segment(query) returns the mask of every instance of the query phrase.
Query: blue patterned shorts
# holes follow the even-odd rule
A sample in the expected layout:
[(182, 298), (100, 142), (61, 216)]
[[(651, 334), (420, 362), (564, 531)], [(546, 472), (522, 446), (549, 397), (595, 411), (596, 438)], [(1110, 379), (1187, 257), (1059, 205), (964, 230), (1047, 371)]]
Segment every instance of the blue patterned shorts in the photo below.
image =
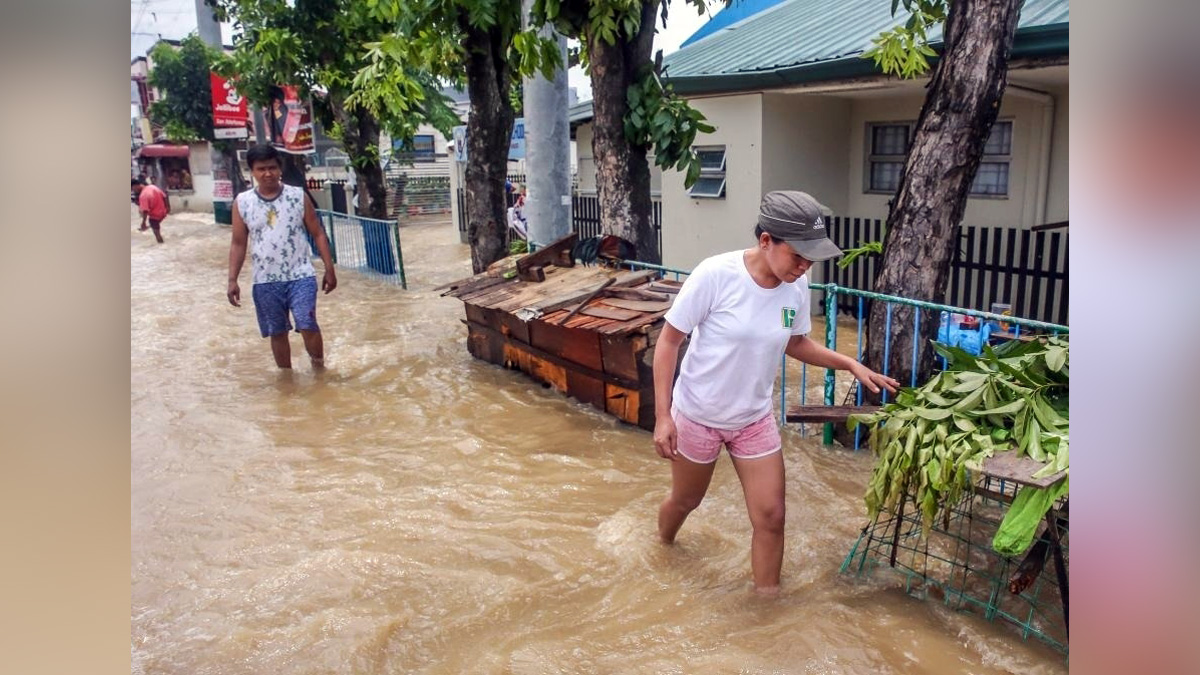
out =
[(253, 285), (252, 294), (261, 333), (263, 337), (288, 333), (293, 328), (289, 316), (289, 311), (295, 319), (295, 328), (300, 331), (320, 331), (315, 316), (315, 307), (317, 292), (317, 286), (315, 276), (290, 281), (263, 283)]

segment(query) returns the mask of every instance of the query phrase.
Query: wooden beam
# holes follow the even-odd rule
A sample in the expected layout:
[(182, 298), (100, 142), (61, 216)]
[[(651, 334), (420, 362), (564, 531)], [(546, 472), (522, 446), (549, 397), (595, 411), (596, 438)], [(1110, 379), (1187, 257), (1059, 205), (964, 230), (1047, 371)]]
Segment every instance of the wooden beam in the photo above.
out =
[(672, 296), (665, 293), (656, 292), (640, 288), (615, 288), (606, 290), (603, 295), (606, 297), (620, 298), (628, 300), (661, 301), (669, 301)]
[(788, 410), (785, 418), (787, 423), (846, 422), (849, 416), (853, 414), (869, 414), (878, 411), (881, 406), (836, 406), (814, 405), (793, 406)]
[[(596, 289), (592, 288), (577, 292), (571, 295), (554, 299), (533, 305), (529, 308), (547, 315), (553, 312), (573, 305), (580, 304), (581, 300), (588, 297)], [(611, 285), (617, 287), (626, 287), (638, 285), (657, 275), (657, 271), (650, 270), (635, 272), (623, 272), (614, 277), (615, 281)]]
[(519, 258), (516, 263), (518, 278), (524, 281), (544, 281), (544, 272), (540, 274), (533, 270), (550, 265), (555, 265), (561, 267), (574, 267), (574, 260), (570, 252), (577, 239), (577, 234), (573, 233), (535, 252)]
[(590, 367), (579, 364), (528, 344), (513, 340), (486, 325), (471, 321), (470, 325), (486, 334), (496, 336), (512, 347), (524, 351), (569, 370), (573, 369), (580, 373), (607, 383), (615, 384), (627, 389), (638, 390), (642, 386), (639, 382), (618, 375), (605, 373)]

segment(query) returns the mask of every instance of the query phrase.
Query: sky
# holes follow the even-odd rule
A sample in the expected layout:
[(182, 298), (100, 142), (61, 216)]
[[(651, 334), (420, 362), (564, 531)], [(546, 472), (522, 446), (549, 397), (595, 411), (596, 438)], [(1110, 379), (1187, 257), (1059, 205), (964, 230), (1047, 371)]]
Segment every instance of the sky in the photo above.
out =
[[(160, 38), (181, 39), (196, 29), (196, 0), (131, 0), (131, 58), (143, 55)], [(668, 26), (664, 30), (660, 23), (655, 39), (655, 49), (661, 49), (665, 55), (675, 52), (681, 43), (709, 19), (709, 14), (698, 15), (697, 10), (688, 4), (687, 0), (670, 0), (668, 11)], [(575, 88), (579, 101), (591, 99), (590, 83), (580, 67), (575, 67), (568, 72), (568, 84)], [(232, 30), (230, 24), (222, 24), (222, 37), (226, 44), (232, 43)], [(721, 0), (706, 0), (710, 12), (715, 14), (723, 4)]]

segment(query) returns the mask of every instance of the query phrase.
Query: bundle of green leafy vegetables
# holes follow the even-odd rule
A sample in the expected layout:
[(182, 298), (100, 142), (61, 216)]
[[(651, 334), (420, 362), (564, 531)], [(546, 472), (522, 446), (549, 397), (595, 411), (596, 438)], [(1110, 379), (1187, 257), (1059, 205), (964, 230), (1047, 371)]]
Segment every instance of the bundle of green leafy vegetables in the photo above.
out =
[(902, 495), (908, 493), (920, 512), (925, 533), (939, 515), (948, 521), (950, 511), (971, 488), (972, 472), (981, 470), (983, 461), (998, 452), (1011, 450), (1045, 464), (1032, 477), (1041, 478), (1063, 472), (1063, 476), (1048, 487), (1021, 486), (993, 540), (993, 548), (1003, 555), (1017, 555), (1030, 547), (1042, 518), (1056, 501), (1067, 494), (1069, 471), (1069, 344), (1066, 338), (1054, 337), (1028, 341), (1011, 341), (976, 356), (954, 347), (934, 343), (935, 350), (948, 360), (946, 368), (920, 387), (901, 389), (895, 400), (874, 413), (850, 416), (851, 430), (861, 423), (870, 430), (869, 444), (878, 458), (864, 499), (872, 520), (883, 510), (895, 515)]

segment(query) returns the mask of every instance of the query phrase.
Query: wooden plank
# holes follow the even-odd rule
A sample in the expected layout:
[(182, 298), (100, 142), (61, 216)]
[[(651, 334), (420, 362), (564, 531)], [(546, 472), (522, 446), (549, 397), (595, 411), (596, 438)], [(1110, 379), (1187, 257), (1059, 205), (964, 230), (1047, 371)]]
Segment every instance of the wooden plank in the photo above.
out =
[(605, 389), (606, 405), (606, 411), (616, 417), (631, 424), (638, 424), (640, 400), (639, 390), (626, 388), (606, 383)]
[(495, 307), (511, 313), (524, 308), (539, 309), (544, 315), (549, 313), (548, 307), (555, 309), (578, 302), (581, 297), (585, 295), (610, 276), (606, 270), (577, 268), (569, 274), (554, 275), (541, 283), (522, 283), (518, 285), (518, 292)]
[(561, 394), (566, 394), (568, 390), (568, 384), (567, 367), (546, 359), (531, 355), (529, 358), (531, 367), (528, 374), (538, 381), (549, 385)]
[(573, 316), (581, 311), (585, 306), (602, 292), (616, 281), (616, 277), (610, 277), (596, 288), (588, 295), (580, 300), (579, 304), (568, 310), (565, 317), (559, 319), (556, 323), (564, 323)]
[(996, 452), (992, 457), (986, 458), (982, 464), (982, 474), (996, 478), (1011, 481), (1021, 484), (1042, 487), (1047, 487), (1053, 484), (1066, 475), (1065, 471), (1058, 472), (1042, 478), (1036, 479), (1032, 478), (1033, 474), (1045, 467), (1045, 463), (1039, 462), (1027, 456), (1018, 456), (1016, 451)]
[(784, 419), (789, 423), (836, 422), (845, 423), (850, 414), (869, 414), (879, 410), (880, 406), (835, 406), (813, 405), (802, 405), (789, 408)]
[(527, 374), (531, 372), (533, 367), (529, 352), (521, 349), (516, 343), (506, 340), (502, 346), (503, 359), (502, 364), (507, 368), (517, 369)]
[(605, 383), (601, 380), (569, 368), (566, 372), (567, 382), (567, 394), (584, 403), (588, 404), (601, 411), (605, 411), (606, 407), (605, 388)]
[(1031, 232), (1027, 230), (1021, 230), (1019, 236), (1019, 245), (1016, 256), (1016, 265), (1021, 271), (1017, 277), (1017, 288), (1016, 295), (1007, 301), (1012, 305), (1013, 316), (1021, 317), (1028, 316), (1027, 285), (1028, 274), (1023, 271), (1028, 269), (1028, 262), (1030, 255)]
[[(616, 375), (635, 381), (639, 380), (637, 361), (636, 345), (633, 338), (626, 336), (620, 337), (608, 335), (602, 335), (600, 340), (603, 369), (605, 373)], [(644, 342), (645, 338), (640, 336), (640, 341)]]
[(501, 344), (492, 338), (493, 331), (484, 325), (468, 321), (468, 328), (467, 345), (469, 353), (475, 358), (499, 365), (503, 365), (503, 350)]
[(619, 298), (602, 298), (599, 302), (618, 308), (640, 312), (658, 312), (669, 308), (672, 304), (672, 300), (658, 301), (636, 300), (631, 300)]
[(649, 314), (645, 314), (638, 318), (627, 322), (612, 325), (601, 330), (602, 333), (611, 335), (627, 333), (652, 324), (658, 321), (665, 315), (666, 311)]
[(673, 295), (667, 293), (651, 291), (643, 288), (610, 288), (605, 291), (604, 297), (612, 297), (630, 300), (661, 301), (669, 301)]
[(519, 320), (510, 313), (498, 311), (501, 332), (506, 336), (527, 344), (530, 343), (529, 327), (527, 323)]
[[(638, 389), (642, 384), (636, 380), (629, 380), (620, 376), (610, 375), (594, 369), (568, 361), (560, 356), (546, 352), (532, 345), (528, 345), (509, 340), (498, 332), (479, 324), (468, 323), (469, 333), (472, 331), (489, 337), (494, 336), (500, 343), (517, 350), (527, 352), (531, 355), (564, 367), (569, 371), (573, 370), (602, 381), (606, 383), (629, 389)], [(502, 353), (493, 363), (503, 363)]]
[(651, 282), (646, 288), (652, 291), (656, 291), (671, 294), (677, 294), (683, 283), (672, 280), (666, 280), (664, 279)]
[(656, 419), (655, 416), (655, 402), (654, 398), (653, 385), (644, 388), (639, 392), (640, 404), (638, 408), (638, 418), (637, 425), (649, 431), (654, 431)]
[(482, 276), (484, 277), (474, 277), (449, 283), (434, 289), (434, 292), (442, 291), (441, 296), (461, 297), (466, 294), (478, 292), (489, 287), (509, 282), (510, 280), (499, 277)]
[(477, 305), (488, 308), (496, 308), (505, 300), (512, 297), (521, 291), (520, 287), (514, 283), (508, 285), (488, 288), (477, 294), (472, 294), (461, 298), (464, 303)]
[(574, 232), (564, 237), (535, 252), (519, 258), (516, 263), (519, 278), (526, 281), (534, 280), (532, 276), (534, 268), (545, 267), (552, 265), (562, 267), (574, 267), (574, 261), (571, 255), (571, 250), (578, 237)]
[(538, 320), (530, 322), (530, 344), (547, 353), (555, 355), (602, 373), (602, 364), (598, 334), (593, 332), (567, 328), (551, 324), (545, 321)]
[(600, 304), (592, 304), (581, 309), (579, 313), (589, 316), (607, 319), (615, 321), (627, 321), (641, 316), (638, 312), (621, 309)]
[(486, 308), (475, 305), (465, 305), (465, 312), (468, 321), (487, 326), (495, 330), (499, 330), (500, 324), (493, 311)]
[[(569, 296), (556, 297), (532, 304), (531, 308), (539, 310), (544, 314), (548, 314), (552, 311), (558, 310), (578, 303), (589, 295), (595, 290), (595, 285), (585, 290), (578, 291)], [(635, 286), (654, 276), (658, 272), (651, 270), (636, 272), (622, 272), (617, 275), (612, 285), (616, 287), (626, 287)]]
[(990, 306), (984, 304), (987, 296), (986, 287), (988, 279), (984, 263), (986, 262), (987, 258), (989, 228), (985, 227), (980, 227), (979, 232), (978, 253), (972, 258), (979, 263), (976, 268), (978, 270), (977, 274), (976, 297), (974, 304), (967, 304), (962, 306), (983, 309)]
[[(588, 324), (593, 323), (596, 319), (592, 317), (576, 315), (569, 320), (566, 324), (560, 324), (565, 327), (575, 329), (584, 329)], [(548, 322), (559, 325), (559, 322), (550, 317), (545, 317)], [(565, 312), (558, 312), (551, 316), (560, 317), (565, 316)]]
[[(580, 328), (593, 322), (585, 320), (578, 320), (581, 315), (593, 318), (601, 318), (613, 321), (626, 321), (641, 316), (640, 313), (597, 304), (586, 306), (574, 305), (552, 315), (543, 318), (546, 322), (573, 328)], [(574, 317), (569, 313), (575, 312)]]
[(1043, 321), (1065, 323), (1065, 314), (1056, 313), (1056, 300), (1062, 297), (1057, 291), (1059, 279), (1057, 274), (1061, 233), (1055, 232), (1050, 235), (1050, 247), (1046, 295), (1046, 303)]

